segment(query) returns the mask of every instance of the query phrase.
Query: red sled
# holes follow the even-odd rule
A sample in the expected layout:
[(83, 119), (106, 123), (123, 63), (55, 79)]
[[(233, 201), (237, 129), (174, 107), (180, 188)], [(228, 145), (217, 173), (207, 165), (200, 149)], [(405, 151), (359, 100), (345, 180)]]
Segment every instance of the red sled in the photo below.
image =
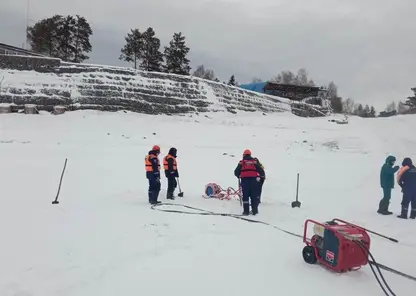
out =
[(226, 189), (224, 189), (219, 185), (215, 183), (208, 183), (205, 187), (203, 198), (214, 198), (222, 200), (226, 200), (237, 199), (241, 201), (242, 200), (241, 187), (236, 190), (234, 188), (230, 187)]
[[(306, 244), (302, 252), (303, 257), (306, 263), (311, 264), (316, 264), (317, 262), (333, 271), (341, 273), (359, 269), (367, 264), (370, 246), (370, 238), (366, 230), (361, 227), (339, 219), (334, 219), (330, 222), (320, 223), (309, 219), (305, 221), (304, 228), (303, 242)], [(313, 224), (314, 235), (310, 238), (306, 237), (309, 224)]]

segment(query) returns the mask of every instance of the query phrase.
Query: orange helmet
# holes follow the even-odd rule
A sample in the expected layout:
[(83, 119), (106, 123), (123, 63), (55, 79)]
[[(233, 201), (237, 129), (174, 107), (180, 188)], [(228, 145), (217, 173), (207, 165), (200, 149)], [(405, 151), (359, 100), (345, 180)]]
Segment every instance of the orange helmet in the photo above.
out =
[(152, 148), (153, 151), (159, 151), (160, 153), (160, 147), (158, 145), (154, 145)]
[(251, 151), (249, 149), (245, 149), (243, 153), (243, 155), (251, 155)]

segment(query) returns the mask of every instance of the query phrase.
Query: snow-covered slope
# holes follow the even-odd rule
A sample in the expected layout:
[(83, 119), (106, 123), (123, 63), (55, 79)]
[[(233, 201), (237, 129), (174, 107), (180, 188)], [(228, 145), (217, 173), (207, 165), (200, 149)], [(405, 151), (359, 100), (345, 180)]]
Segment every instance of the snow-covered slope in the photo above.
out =
[[(39, 115), (0, 114), (0, 231), (1, 235), (0, 270), (0, 296), (56, 296), (173, 295), (190, 296), (269, 295), (318, 296), (383, 295), (368, 266), (354, 272), (338, 275), (316, 265), (307, 265), (302, 258), (303, 241), (269, 226), (247, 222), (227, 217), (188, 215), (151, 210), (147, 202), (147, 184), (143, 167), (144, 157), (153, 144), (161, 145), (163, 157), (171, 146), (177, 147), (181, 186), (186, 196), (173, 202), (217, 212), (240, 214), (240, 202), (202, 199), (201, 195), (207, 182), (216, 182), (225, 187), (237, 185), (233, 171), (244, 149), (249, 147), (266, 167), (267, 177), (259, 216), (253, 218), (299, 234), (306, 218), (327, 221), (335, 217), (349, 220), (399, 240), (398, 244), (372, 236), (371, 252), (379, 262), (409, 274), (416, 275), (414, 256), (416, 249), (415, 220), (398, 220), (395, 215), (381, 216), (375, 212), (381, 193), (379, 186), (379, 170), (387, 155), (394, 154), (400, 162), (416, 150), (416, 140), (408, 136), (409, 126), (416, 125), (416, 117), (408, 116), (383, 119), (370, 119), (351, 118), (349, 124), (343, 125), (328, 122), (328, 118), (305, 119), (286, 113), (263, 115), (259, 113), (214, 113), (209, 115), (155, 116), (120, 112), (76, 111), (56, 117), (43, 112)], [(414, 295), (416, 282), (385, 271), (384, 276), (397, 295)], [(55, 196), (65, 158), (68, 162), (58, 205), (50, 204)], [(297, 172), (300, 172), (300, 209), (293, 209), (289, 206), (295, 198)], [(391, 209), (398, 214), (401, 191), (396, 188), (393, 193)], [(162, 179), (161, 200), (165, 201), (166, 181)], [(164, 209), (183, 210), (175, 205)]]
[[(218, 83), (193, 77), (160, 73), (139, 71), (127, 68), (82, 64), (62, 63), (47, 68), (35, 68), (39, 71), (24, 71), (22, 66), (13, 65), (20, 70), (8, 70), (0, 69), (0, 103), (12, 103), (22, 106), (26, 104), (37, 104), (41, 110), (51, 110), (53, 106), (59, 104), (69, 106), (73, 109), (83, 109), (118, 110), (122, 109), (151, 114), (161, 114), (194, 112), (227, 111), (234, 113), (238, 111), (255, 111), (272, 112), (291, 111), (290, 101), (286, 99), (265, 95)], [(33, 60), (38, 61), (38, 58), (28, 58), (29, 62)]]

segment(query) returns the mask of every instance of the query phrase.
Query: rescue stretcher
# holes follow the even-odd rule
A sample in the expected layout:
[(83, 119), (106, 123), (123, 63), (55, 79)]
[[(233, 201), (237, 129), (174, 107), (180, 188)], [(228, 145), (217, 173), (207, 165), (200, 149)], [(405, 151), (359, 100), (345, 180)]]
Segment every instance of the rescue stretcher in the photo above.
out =
[(214, 198), (222, 200), (238, 200), (242, 203), (242, 192), (241, 187), (240, 185), (238, 189), (234, 189), (233, 187), (229, 187), (225, 189), (223, 188), (219, 185), (215, 183), (208, 183), (205, 187), (204, 193), (202, 196), (205, 198)]

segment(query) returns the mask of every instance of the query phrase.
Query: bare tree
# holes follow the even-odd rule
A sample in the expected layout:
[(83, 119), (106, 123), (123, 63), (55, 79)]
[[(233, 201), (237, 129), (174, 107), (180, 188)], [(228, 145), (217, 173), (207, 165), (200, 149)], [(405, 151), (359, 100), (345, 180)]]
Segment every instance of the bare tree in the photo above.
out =
[(195, 71), (193, 72), (193, 76), (209, 80), (215, 80), (215, 75), (214, 71), (210, 69), (206, 69), (204, 65), (199, 65)]
[(347, 114), (353, 114), (354, 112), (354, 104), (355, 104), (353, 99), (349, 98), (346, 98), (348, 99), (343, 102), (343, 112)]
[(301, 68), (300, 70), (299, 68), (296, 78), (297, 85), (304, 86), (308, 86), (308, 74), (305, 68)]
[(387, 105), (385, 109), (386, 112), (392, 112), (396, 110), (397, 109), (396, 104), (394, 101), (393, 102)]
[(401, 101), (399, 101), (397, 108), (397, 110), (398, 114), (402, 114), (407, 113), (405, 112), (409, 110), (409, 108), (406, 104)]

